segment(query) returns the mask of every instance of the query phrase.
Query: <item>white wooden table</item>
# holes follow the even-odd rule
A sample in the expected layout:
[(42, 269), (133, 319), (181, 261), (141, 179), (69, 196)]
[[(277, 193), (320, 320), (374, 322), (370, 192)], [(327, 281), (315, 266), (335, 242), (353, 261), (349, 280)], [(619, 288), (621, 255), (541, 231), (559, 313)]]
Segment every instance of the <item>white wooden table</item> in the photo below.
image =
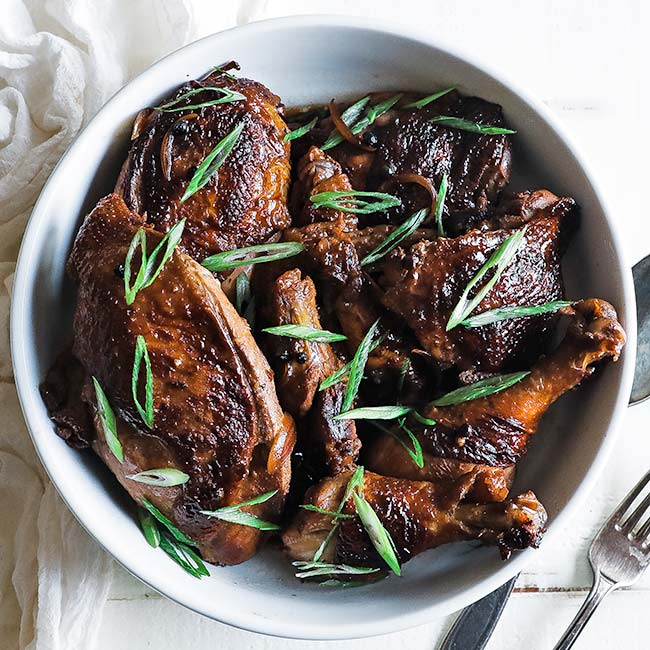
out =
[[(258, 18), (306, 12), (369, 14), (422, 27), (427, 24), (440, 41), (467, 51), (541, 98), (564, 122), (582, 148), (612, 208), (632, 263), (650, 252), (650, 216), (641, 204), (650, 187), (650, 121), (648, 107), (647, 63), (650, 59), (650, 11), (634, 0), (542, 0), (538, 2), (430, 1), (337, 1), (301, 3), (282, 0), (251, 0), (248, 4)], [(629, 410), (610, 466), (584, 509), (567, 530), (540, 549), (535, 562), (520, 576), (515, 593), (489, 646), (489, 650), (549, 650), (584, 599), (591, 580), (586, 554), (589, 542), (610, 511), (650, 465), (650, 403)], [(236, 630), (198, 616), (157, 595), (116, 566), (116, 576), (99, 635), (100, 650), (128, 650), (148, 648), (184, 650), (227, 648), (231, 650), (308, 650), (325, 644), (268, 638)], [(650, 647), (650, 572), (636, 587), (613, 594), (583, 633), (575, 648), (644, 650)], [(368, 640), (329, 643), (331, 650), (430, 650), (454, 617), (405, 632)], [(214, 32), (220, 3), (213, 0), (195, 0), (197, 37)]]

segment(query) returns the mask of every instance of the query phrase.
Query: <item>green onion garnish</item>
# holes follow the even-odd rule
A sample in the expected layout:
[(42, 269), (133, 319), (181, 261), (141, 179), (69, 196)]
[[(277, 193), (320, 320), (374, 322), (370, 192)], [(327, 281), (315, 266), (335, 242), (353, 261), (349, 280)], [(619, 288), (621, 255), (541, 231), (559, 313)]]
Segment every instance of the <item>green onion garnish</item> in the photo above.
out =
[(242, 507), (255, 505), (266, 502), (276, 494), (279, 490), (274, 490), (249, 500), (235, 505), (223, 507), (212, 511), (200, 511), (203, 515), (236, 524), (255, 528), (263, 531), (280, 530), (281, 527), (275, 523), (262, 520), (255, 516), (245, 512), (241, 511)]
[(427, 426), (436, 426), (436, 421), (429, 418), (423, 416), (419, 413), (413, 409), (410, 414), (416, 421)]
[[(262, 263), (274, 261), (294, 256), (305, 250), (303, 244), (296, 242), (282, 242), (257, 245), (233, 250), (216, 254), (204, 259), (201, 264), (209, 270), (213, 272), (218, 272), (246, 265)], [(258, 257), (252, 257), (257, 254), (262, 254)]]
[(493, 135), (514, 134), (517, 132), (510, 129), (488, 125), (480, 124), (461, 118), (451, 116), (440, 115), (430, 119), (430, 121), (441, 126), (482, 134)]
[(251, 292), (250, 281), (247, 274), (243, 272), (240, 272), (236, 279), (235, 286), (235, 305), (237, 312), (242, 316), (245, 308), (245, 306), (251, 301)]
[(168, 518), (147, 499), (143, 497), (141, 500), (142, 504), (151, 514), (159, 522), (171, 533), (176, 540), (184, 544), (192, 546), (196, 546), (198, 545), (173, 524), (169, 518)]
[(349, 575), (361, 575), (379, 572), (380, 568), (364, 567), (356, 567), (344, 564), (333, 564), (321, 562), (314, 562), (296, 561), (291, 564), (300, 570), (295, 574), (297, 578), (306, 578), (325, 575), (334, 575), (338, 574)]
[[(352, 365), (352, 361), (349, 361), (342, 367), (331, 374), (321, 382), (318, 390), (321, 391), (325, 390), (345, 379), (349, 374)], [(385, 339), (385, 335), (375, 340), (370, 348), (370, 352), (374, 351), (381, 343)]]
[(444, 208), (444, 204), (448, 187), (448, 177), (446, 173), (443, 173), (438, 192), (434, 217), (437, 225), (437, 232), (439, 237), (444, 237), (445, 233), (442, 221), (442, 216)]
[(391, 429), (382, 425), (377, 422), (372, 423), (381, 431), (395, 439), (405, 450), (417, 466), (417, 467), (422, 468), (424, 464), (423, 450), (419, 441), (413, 432), (406, 426), (404, 417), (398, 423), (398, 427), (407, 435), (411, 442), (413, 448), (411, 449), (401, 436)]
[(329, 516), (336, 520), (336, 519), (347, 518), (353, 518), (355, 515), (350, 515), (339, 512), (332, 511), (320, 508), (312, 504), (304, 504), (299, 507), (306, 510)]
[(127, 475), (126, 478), (145, 484), (163, 487), (170, 487), (185, 484), (190, 478), (188, 474), (174, 468), (160, 468), (147, 470), (131, 475)]
[[(391, 97), (368, 108), (364, 116), (360, 118), (361, 112), (367, 102), (363, 105), (355, 118), (350, 120), (346, 114), (351, 108), (356, 107), (359, 102), (342, 113), (341, 117), (342, 121), (350, 128), (351, 133), (356, 135), (360, 133), (373, 123), (379, 117), (395, 105), (403, 95), (401, 93)], [(345, 139), (337, 130), (333, 130), (330, 134), (326, 142), (320, 149), (325, 150), (338, 145)]]
[(375, 262), (390, 252), (411, 235), (422, 224), (428, 213), (428, 209), (421, 209), (413, 214), (398, 227), (380, 244), (361, 260), (360, 264), (364, 266)]
[[(369, 95), (356, 102), (345, 110), (341, 115), (341, 120), (349, 127), (357, 121), (363, 112), (364, 109), (370, 100)], [(341, 143), (345, 139), (341, 135), (338, 130), (334, 129), (330, 133), (324, 144), (320, 147), (323, 152)]]
[[(358, 466), (353, 473), (347, 484), (343, 497), (340, 502), (336, 512), (341, 513), (353, 490), (362, 488), (364, 470), (363, 466)], [(323, 541), (314, 554), (312, 561), (317, 562), (325, 551), (339, 526), (339, 521), (335, 520), (331, 529)]]
[[(223, 65), (221, 66), (213, 66), (214, 71), (219, 73), (223, 75), (232, 80), (237, 80), (237, 77), (229, 72), (230, 71), (225, 70)], [(228, 64), (223, 64), (226, 65)]]
[(402, 92), (388, 99), (378, 103), (368, 108), (365, 115), (350, 128), (350, 130), (354, 135), (360, 133), (373, 123), (376, 119), (382, 115), (395, 105), (402, 98)]
[(302, 137), (314, 128), (318, 121), (318, 114), (312, 120), (300, 127), (286, 134), (283, 138), (283, 142), (291, 141)]
[(216, 145), (197, 168), (184, 193), (179, 202), (183, 203), (207, 184), (223, 163), (234, 147), (245, 126), (243, 120), (227, 135)]
[(356, 420), (360, 419), (381, 420), (389, 420), (396, 419), (405, 415), (411, 411), (411, 407), (399, 406), (376, 406), (372, 407), (365, 407), (354, 409), (340, 413), (331, 419), (336, 420), (352, 419)]
[[(365, 586), (372, 583), (360, 581), (344, 581), (336, 579), (330, 579), (318, 583), (318, 587), (332, 587), (351, 588)], [(378, 582), (378, 580), (372, 582)]]
[(403, 107), (405, 108), (421, 108), (443, 96), (456, 89), (456, 87), (450, 87), (427, 96), (421, 99), (408, 104)]
[[(154, 110), (161, 112), (174, 112), (197, 109), (209, 106), (233, 102), (247, 99), (244, 95), (238, 92), (225, 88), (210, 86), (195, 88), (173, 100), (165, 104), (155, 107)], [(211, 91), (218, 92), (221, 96), (215, 99), (202, 102), (198, 104), (188, 105), (179, 107), (175, 107), (178, 103), (187, 98), (205, 91)]]
[(115, 415), (103, 390), (97, 379), (92, 376), (96, 396), (98, 413), (107, 446), (115, 457), (122, 464), (124, 460), (123, 449), (117, 434), (116, 420)]
[[(351, 191), (337, 191), (323, 192), (312, 195), (310, 199), (315, 208), (328, 208), (338, 210), (342, 212), (361, 214), (369, 214), (377, 212), (381, 212), (401, 204), (401, 200), (393, 195), (379, 192), (363, 191)], [(366, 201), (362, 196), (377, 200), (371, 201)]]
[[(153, 399), (153, 376), (151, 368), (151, 364), (146, 342), (143, 336), (138, 335), (136, 341), (136, 345), (132, 373), (132, 394), (134, 403), (142, 419), (148, 428), (152, 428), (154, 420)], [(145, 365), (145, 406), (143, 407), (138, 398), (138, 387), (141, 363), (144, 358)]]
[(187, 572), (199, 579), (204, 576), (210, 577), (209, 571), (197, 553), (186, 544), (178, 542), (174, 537), (163, 532), (160, 538), (160, 547), (164, 552)]
[[(496, 283), (502, 273), (515, 256), (520, 248), (525, 242), (525, 228), (515, 232), (507, 238), (491, 256), (465, 288), (462, 295), (452, 312), (446, 326), (446, 332), (457, 326), (469, 316), (485, 297)], [(494, 266), (494, 274), (470, 301), (469, 293)]]
[(487, 311), (468, 318), (459, 323), (467, 327), (479, 327), (501, 321), (516, 318), (554, 312), (572, 305), (572, 301), (552, 301), (540, 305), (520, 306), (508, 306)]
[(146, 510), (142, 508), (138, 508), (138, 513), (141, 526), (144, 536), (151, 547), (156, 548), (160, 545), (160, 533), (154, 517)]
[(401, 570), (396, 553), (395, 545), (389, 533), (384, 527), (376, 513), (370, 504), (359, 494), (353, 490), (352, 497), (359, 517), (375, 549), (395, 574), (401, 576)]
[(379, 318), (368, 330), (358, 347), (351, 362), (348, 382), (341, 407), (341, 413), (349, 412), (354, 402), (362, 380), (366, 364), (373, 344), (373, 340), (379, 324)]
[(520, 371), (507, 374), (490, 377), (466, 386), (461, 387), (446, 394), (430, 403), (431, 406), (440, 407), (452, 405), (485, 397), (499, 392), (517, 383), (530, 374), (530, 371)]
[[(138, 291), (149, 286), (155, 281), (180, 241), (184, 230), (186, 220), (181, 218), (165, 235), (154, 249), (150, 255), (147, 254), (146, 241), (146, 233), (144, 229), (140, 228), (133, 237), (126, 255), (124, 266), (124, 275), (125, 297), (127, 305), (131, 305), (134, 301)], [(141, 259), (140, 266), (133, 285), (131, 285), (131, 281), (133, 256), (139, 246), (141, 253)], [(162, 252), (162, 257), (158, 258)]]
[(323, 380), (321, 382), (318, 390), (321, 391), (325, 390), (345, 379), (347, 377), (351, 367), (352, 362), (350, 361)]
[(342, 341), (348, 339), (345, 335), (319, 329), (313, 327), (294, 324), (286, 324), (262, 329), (263, 332), (274, 335), (300, 339), (317, 342), (325, 342), (329, 343), (333, 342)]

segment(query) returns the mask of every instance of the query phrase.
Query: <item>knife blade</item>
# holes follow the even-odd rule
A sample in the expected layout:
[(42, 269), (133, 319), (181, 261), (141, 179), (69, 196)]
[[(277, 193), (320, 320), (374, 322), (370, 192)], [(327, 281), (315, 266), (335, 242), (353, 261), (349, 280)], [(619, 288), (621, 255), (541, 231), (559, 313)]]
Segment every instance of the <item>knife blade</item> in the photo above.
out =
[(499, 620), (507, 602), (514, 588), (518, 575), (499, 588), (463, 610), (454, 623), (440, 646), (438, 650), (483, 650), (487, 644)]

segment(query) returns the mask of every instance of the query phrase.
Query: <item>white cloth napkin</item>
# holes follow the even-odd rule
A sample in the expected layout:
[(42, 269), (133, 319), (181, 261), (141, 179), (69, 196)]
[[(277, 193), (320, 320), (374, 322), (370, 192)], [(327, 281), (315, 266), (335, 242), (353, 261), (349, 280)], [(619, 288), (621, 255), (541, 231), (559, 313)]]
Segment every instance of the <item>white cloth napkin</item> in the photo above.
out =
[(11, 284), (20, 241), (31, 210), (47, 177), (77, 132), (116, 90), (156, 59), (184, 44), (190, 37), (191, 19), (186, 0), (0, 0), (0, 461), (0, 646), (5, 650), (92, 650), (113, 572), (109, 558), (81, 528), (63, 504), (39, 464), (25, 428), (14, 387), (9, 350), (9, 315)]

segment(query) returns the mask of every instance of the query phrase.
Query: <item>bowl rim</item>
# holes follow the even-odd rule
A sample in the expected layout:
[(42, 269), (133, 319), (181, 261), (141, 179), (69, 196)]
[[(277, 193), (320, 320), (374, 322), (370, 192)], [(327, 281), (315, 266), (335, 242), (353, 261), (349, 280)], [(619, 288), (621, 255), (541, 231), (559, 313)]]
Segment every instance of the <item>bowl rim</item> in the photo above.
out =
[(621, 271), (620, 278), (624, 304), (616, 306), (624, 320), (628, 337), (616, 399), (610, 419), (593, 462), (586, 471), (573, 495), (555, 518), (546, 538), (551, 538), (575, 513), (593, 487), (604, 468), (616, 441), (622, 416), (627, 406), (633, 378), (636, 346), (636, 311), (631, 269), (609, 208), (598, 187), (593, 173), (563, 126), (548, 108), (499, 72), (478, 61), (471, 54), (429, 34), (422, 29), (393, 24), (384, 19), (342, 15), (308, 14), (267, 19), (232, 28), (203, 37), (172, 52), (151, 65), (114, 94), (76, 136), (52, 171), (35, 204), (26, 227), (17, 261), (12, 292), (10, 323), (10, 344), (15, 383), (25, 422), (39, 459), (60, 496), (84, 529), (126, 570), (155, 591), (199, 614), (244, 630), (280, 637), (317, 640), (339, 640), (377, 636), (411, 628), (456, 611), (485, 596), (519, 573), (533, 558), (534, 550), (528, 549), (516, 555), (499, 569), (466, 589), (437, 603), (424, 602), (408, 614), (387, 615), (383, 620), (331, 626), (324, 622), (318, 625), (272, 620), (251, 612), (238, 612), (226, 609), (217, 615), (203, 611), (180, 593), (154, 584), (156, 575), (145, 576), (135, 560), (117, 551), (112, 543), (97, 536), (92, 518), (82, 517), (75, 506), (80, 497), (67, 491), (39, 440), (41, 435), (30, 422), (30, 410), (40, 398), (38, 388), (27, 384), (28, 367), (22, 335), (29, 325), (26, 319), (27, 291), (35, 271), (28, 263), (34, 252), (37, 231), (47, 215), (48, 197), (56, 183), (58, 169), (71, 150), (97, 126), (123, 93), (129, 92), (155, 70), (169, 64), (180, 52), (202, 47), (205, 42), (217, 41), (232, 32), (256, 34), (287, 28), (340, 27), (374, 32), (382, 36), (406, 39), (439, 51), (457, 59), (504, 86), (525, 105), (557, 135), (582, 171), (594, 197), (600, 205), (611, 233), (611, 243)]

